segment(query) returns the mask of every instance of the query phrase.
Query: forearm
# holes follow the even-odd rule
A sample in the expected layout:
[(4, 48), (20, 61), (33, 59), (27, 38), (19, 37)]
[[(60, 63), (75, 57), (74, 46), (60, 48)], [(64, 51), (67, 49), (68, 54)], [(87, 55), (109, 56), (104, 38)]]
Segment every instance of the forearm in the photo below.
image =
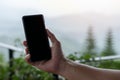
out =
[(105, 70), (97, 68), (89, 66), (82, 64), (78, 64), (73, 62), (69, 60), (67, 60), (61, 65), (65, 65), (63, 66), (62, 67), (59, 73), (57, 73), (64, 77), (68, 79), (69, 80), (120, 80), (120, 74), (118, 76), (118, 72), (119, 74), (120, 72), (120, 71), (115, 72), (117, 71), (115, 71), (104, 69)]
[(65, 64), (61, 64), (64, 65), (61, 69), (59, 73), (60, 75), (68, 79), (69, 80), (99, 80), (97, 79), (97, 75), (96, 72), (97, 74), (97, 69), (94, 68), (86, 65), (80, 64), (75, 63), (69, 60), (67, 60), (63, 63)]
[(120, 80), (120, 70), (107, 69), (99, 69), (99, 71), (101, 74), (100, 73), (101, 79), (102, 80)]

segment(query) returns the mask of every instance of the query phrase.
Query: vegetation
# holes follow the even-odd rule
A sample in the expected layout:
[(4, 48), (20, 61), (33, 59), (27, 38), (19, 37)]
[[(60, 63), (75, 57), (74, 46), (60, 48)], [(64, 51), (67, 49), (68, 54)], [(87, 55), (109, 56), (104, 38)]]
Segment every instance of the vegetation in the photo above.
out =
[[(81, 63), (97, 67), (103, 68), (116, 69), (120, 69), (120, 60), (113, 60), (99, 61), (95, 62), (97, 61), (94, 61), (94, 57), (96, 57), (98, 55), (95, 50), (96, 47), (95, 43), (95, 39), (93, 35), (93, 27), (89, 27), (88, 31), (88, 35), (86, 41), (86, 47), (83, 53), (79, 53), (82, 55), (79, 55), (79, 56), (74, 53), (69, 55), (68, 54), (68, 58), (74, 61), (77, 60), (81, 61)], [(105, 46), (105, 47), (101, 53), (100, 52), (101, 56), (107, 56), (116, 55), (116, 53), (113, 46), (114, 45), (113, 42), (113, 38), (112, 31), (113, 30), (109, 29), (107, 35), (105, 43), (106, 43)], [(92, 60), (93, 61), (90, 60), (91, 58)]]
[[(23, 56), (22, 56), (18, 58), (16, 58), (12, 60), (13, 62), (13, 66), (11, 67), (9, 67), (9, 62), (5, 62), (3, 56), (4, 55), (0, 55), (0, 80), (9, 80), (10, 77), (13, 79), (11, 80), (53, 80), (53, 77), (51, 73), (49, 73), (39, 70), (32, 66), (28, 64), (24, 61)], [(86, 35), (88, 35), (86, 39), (86, 43), (85, 47), (86, 46), (85, 50), (81, 53), (79, 52), (75, 52), (67, 56), (67, 58), (68, 58), (74, 61), (77, 60), (81, 61), (84, 60), (84, 62), (81, 62), (81, 63), (97, 67), (101, 68), (116, 69), (120, 69), (120, 60), (114, 60), (98, 61), (94, 61), (94, 57), (98, 56), (97, 55), (96, 51), (95, 48), (96, 50), (95, 39), (93, 33), (93, 27), (90, 27), (88, 30), (88, 34)], [(114, 55), (116, 54), (114, 49), (113, 48), (113, 40), (112, 31), (113, 30), (109, 29), (106, 40), (105, 42), (106, 42), (104, 50), (101, 52), (101, 56), (105, 56)], [(21, 48), (22, 44), (21, 46), (21, 41), (18, 37), (15, 41), (15, 46), (20, 46)], [(12, 76), (9, 76), (12, 72), (13, 75)], [(91, 61), (90, 62), (90, 57), (93, 60)]]
[(91, 25), (88, 30), (87, 37), (85, 45), (86, 46), (85, 50), (80, 57), (80, 59), (85, 59), (83, 60), (89, 61), (90, 58), (94, 59), (95, 56), (96, 58), (97, 53), (96, 55), (95, 48), (96, 48), (94, 35), (93, 34), (93, 27)]
[[(13, 59), (13, 66), (11, 67), (9, 67), (9, 65), (6, 65), (0, 64), (0, 80), (9, 80), (9, 78), (10, 76), (8, 75), (12, 73), (13, 75), (11, 77), (12, 80), (53, 80), (53, 77), (51, 73), (43, 72), (45, 71), (38, 70), (34, 67), (33, 67), (25, 62), (23, 58), (21, 57), (19, 58)], [(1, 60), (0, 63), (2, 63)], [(5, 63), (7, 64), (7, 62)]]
[(113, 46), (113, 40), (112, 31), (113, 30), (109, 29), (106, 40), (106, 43), (105, 48), (101, 54), (101, 56), (106, 56), (115, 55), (116, 54), (114, 49)]
[(89, 27), (88, 31), (88, 35), (86, 41), (86, 45), (85, 54), (89, 54), (94, 56), (95, 54), (96, 56), (95, 51), (95, 41), (93, 33), (93, 27)]

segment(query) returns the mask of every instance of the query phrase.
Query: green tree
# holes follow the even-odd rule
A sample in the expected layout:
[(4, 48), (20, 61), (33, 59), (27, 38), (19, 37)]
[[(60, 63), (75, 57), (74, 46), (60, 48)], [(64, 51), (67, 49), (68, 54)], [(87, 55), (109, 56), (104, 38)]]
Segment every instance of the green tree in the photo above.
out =
[(88, 30), (88, 35), (86, 41), (86, 46), (85, 50), (82, 55), (81, 58), (81, 59), (90, 60), (88, 59), (92, 58), (96, 56), (95, 47), (96, 47), (95, 44), (95, 39), (93, 35), (93, 27), (91, 25)]
[(113, 47), (113, 38), (112, 31), (113, 30), (109, 29), (107, 35), (105, 48), (102, 52), (101, 54), (102, 56), (106, 56), (115, 55), (116, 53)]

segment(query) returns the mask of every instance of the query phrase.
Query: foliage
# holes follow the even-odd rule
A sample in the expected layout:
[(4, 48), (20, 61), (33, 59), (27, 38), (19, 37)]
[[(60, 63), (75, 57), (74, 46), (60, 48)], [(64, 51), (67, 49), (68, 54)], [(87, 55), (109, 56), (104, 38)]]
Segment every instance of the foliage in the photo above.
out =
[(0, 80), (7, 80), (8, 78), (8, 74), (10, 74), (6, 71), (8, 71), (8, 67), (5, 66), (0, 64)]
[(105, 48), (101, 54), (102, 56), (106, 56), (115, 55), (116, 54), (113, 48), (113, 40), (112, 31), (113, 30), (109, 29), (106, 40), (106, 44)]
[(66, 57), (69, 58), (71, 60), (76, 61), (74, 60), (79, 60), (79, 56), (76, 55), (79, 53), (75, 52), (74, 54), (70, 54)]
[(53, 78), (52, 74), (39, 70), (26, 63), (23, 58), (19, 57), (21, 58), (17, 58), (13, 60), (13, 67), (11, 68), (10, 69), (8, 65), (6, 66), (0, 65), (0, 80), (8, 80), (9, 78), (9, 74), (12, 73), (15, 75), (11, 76), (12, 78), (12, 80), (53, 80)]
[(92, 54), (93, 51), (95, 47), (95, 41), (93, 35), (93, 28), (91, 27), (89, 27), (88, 32), (88, 36), (86, 40), (86, 45), (87, 43), (86, 50), (88, 51)]
[(17, 59), (15, 59), (13, 65), (15, 66), (12, 67), (12, 71), (13, 71), (15, 75), (12, 76), (13, 79), (16, 78), (15, 80), (52, 80), (52, 76), (48, 73), (40, 70), (38, 70), (30, 65), (27, 64), (24, 60), (25, 59), (19, 58)]
[[(74, 54), (71, 54), (67, 57), (70, 59), (74, 61), (77, 60), (81, 61), (81, 63), (97, 67), (101, 68), (116, 69), (120, 69), (120, 60), (116, 60), (118, 61), (114, 60), (100, 61), (94, 61), (95, 56), (96, 58), (95, 45), (95, 40), (93, 36), (93, 34), (92, 27), (89, 27), (88, 32), (88, 36), (86, 40), (86, 45), (87, 43), (86, 48), (85, 50), (79, 58), (78, 56)], [(106, 42), (105, 49), (102, 51), (101, 56), (106, 56), (115, 55), (116, 54), (113, 48), (113, 40), (112, 31), (110, 28), (107, 34)]]
[(109, 60), (105, 61), (101, 61), (99, 65), (97, 66), (101, 68), (112, 69), (119, 69), (120, 71), (120, 60)]
[(86, 53), (80, 57), (80, 61), (81, 60), (89, 61), (91, 57), (92, 58), (95, 58), (91, 56), (93, 55)]
[(6, 77), (8, 76), (7, 71), (8, 71), (8, 67), (5, 63), (4, 65), (4, 59), (2, 54), (0, 54), (0, 80), (6, 80), (7, 78)]
[[(39, 70), (34, 67), (30, 65), (25, 62), (22, 56), (18, 58), (16, 58), (10, 61), (14, 62), (12, 64), (14, 65), (11, 67), (9, 66), (9, 62), (5, 62), (3, 56), (4, 55), (0, 55), (0, 80), (9, 80), (10, 76), (11, 78), (11, 80), (53, 80), (53, 75), (51, 73), (45, 72), (41, 70)], [(20, 43), (22, 42), (18, 37), (14, 42), (16, 47), (21, 47), (24, 46)], [(11, 77), (10, 74), (13, 74)]]
[[(9, 67), (8, 62), (4, 62), (4, 60), (3, 55), (0, 55), (0, 80), (9, 80), (9, 74), (12, 73), (15, 75), (11, 76), (12, 80), (53, 80), (53, 77), (51, 73), (49, 73), (39, 70), (32, 66), (28, 64), (24, 61), (23, 57), (20, 57), (12, 60), (13, 62), (13, 66), (11, 68)], [(77, 60), (84, 61), (82, 62), (81, 63), (97, 67), (101, 68), (114, 69), (120, 69), (120, 60), (114, 60), (98, 61), (94, 61), (94, 59), (96, 55), (95, 46), (96, 48), (95, 43), (95, 39), (94, 39), (92, 27), (90, 27), (88, 31), (88, 36), (86, 40), (86, 45), (87, 43), (85, 51), (82, 53), (81, 54), (83, 55), (81, 55), (77, 52), (74, 53), (67, 56), (69, 57), (66, 57), (74, 61)], [(113, 48), (113, 40), (112, 31), (110, 30), (109, 29), (108, 34), (106, 40), (106, 44), (105, 48), (102, 52), (101, 55), (104, 56), (114, 55), (116, 54)], [(20, 43), (21, 41), (18, 37), (14, 42), (16, 47), (21, 47), (22, 44)]]
[[(83, 62), (84, 64), (88, 64), (94, 66), (96, 65), (93, 62), (89, 63), (91, 60), (94, 61), (94, 57), (96, 57), (98, 55), (96, 54), (96, 50), (95, 49), (96, 49), (96, 45), (95, 45), (95, 39), (93, 34), (93, 27), (90, 26), (88, 30), (88, 33), (87, 33), (86, 45), (85, 46), (86, 46), (85, 50), (81, 53), (81, 55), (79, 54), (79, 56), (73, 53), (73, 54), (70, 54), (68, 55), (68, 58), (72, 60), (75, 61), (75, 60), (79, 60)], [(90, 59), (92, 59), (90, 60)], [(94, 64), (94, 65), (93, 65)]]
[(0, 63), (3, 63), (4, 61), (3, 56), (0, 52)]
[[(81, 57), (83, 58), (78, 60), (81, 61), (83, 60), (85, 61), (81, 62), (80, 63), (92, 66), (100, 68), (109, 69), (115, 69), (120, 70), (120, 60), (109, 60), (101, 61), (103, 60), (98, 61), (94, 61), (94, 57), (93, 60), (89, 60), (88, 58), (89, 58), (91, 57), (87, 55), (86, 57)], [(72, 59), (68, 57), (68, 58), (72, 60)], [(77, 60), (79, 59), (75, 59)], [(75, 56), (74, 55), (74, 57), (75, 57)], [(86, 59), (86, 58), (87, 58), (88, 59)], [(75, 61), (75, 60), (74, 59), (74, 61)]]
[[(76, 60), (80, 60), (81, 62), (81, 63), (97, 67), (104, 68), (116, 69), (120, 69), (120, 61), (109, 60), (105, 61), (96, 61), (98, 62), (94, 61), (95, 56), (96, 58), (95, 43), (95, 39), (94, 39), (92, 27), (89, 27), (88, 32), (88, 36), (86, 40), (86, 45), (87, 43), (85, 51), (82, 53), (80, 54), (82, 54), (79, 58), (78, 56), (74, 54), (71, 54), (67, 57), (70, 59), (74, 61)], [(105, 56), (114, 55), (116, 54), (113, 48), (113, 40), (112, 31), (110, 28), (107, 35), (105, 49), (102, 51), (101, 56)]]

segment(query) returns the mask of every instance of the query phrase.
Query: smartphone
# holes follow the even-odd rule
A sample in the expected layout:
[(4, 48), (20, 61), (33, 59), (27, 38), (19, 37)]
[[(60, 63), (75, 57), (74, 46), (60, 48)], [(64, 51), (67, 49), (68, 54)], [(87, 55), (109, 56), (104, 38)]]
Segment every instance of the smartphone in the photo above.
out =
[(46, 30), (45, 26), (44, 17), (42, 14), (37, 14), (39, 15), (24, 15), (22, 18), (24, 30), (26, 39), (29, 52), (29, 53), (31, 56), (30, 60), (33, 62), (44, 60), (49, 60), (51, 57), (51, 50), (49, 45), (49, 41)]

